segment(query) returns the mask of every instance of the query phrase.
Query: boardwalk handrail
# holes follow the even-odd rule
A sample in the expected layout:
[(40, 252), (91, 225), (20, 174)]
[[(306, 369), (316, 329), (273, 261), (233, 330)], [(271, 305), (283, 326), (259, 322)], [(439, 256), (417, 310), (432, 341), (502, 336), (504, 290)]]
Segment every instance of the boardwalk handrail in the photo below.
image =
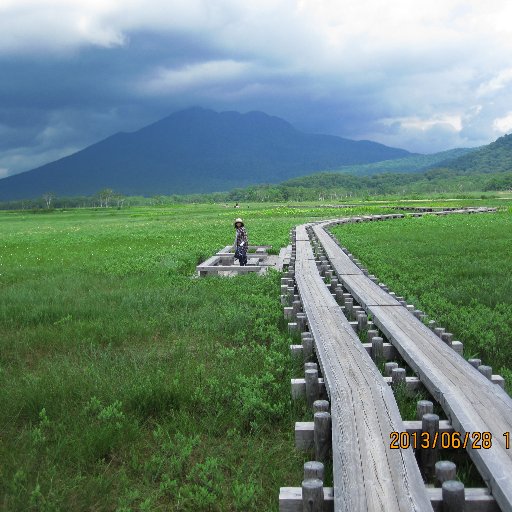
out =
[(428, 511), (432, 508), (412, 450), (391, 450), (389, 441), (391, 432), (405, 429), (392, 392), (374, 364), (319, 274), (305, 225), (296, 228), (296, 247), (295, 280), (310, 329), (315, 341), (317, 354), (331, 402), (333, 458), (334, 502), (335, 511)]

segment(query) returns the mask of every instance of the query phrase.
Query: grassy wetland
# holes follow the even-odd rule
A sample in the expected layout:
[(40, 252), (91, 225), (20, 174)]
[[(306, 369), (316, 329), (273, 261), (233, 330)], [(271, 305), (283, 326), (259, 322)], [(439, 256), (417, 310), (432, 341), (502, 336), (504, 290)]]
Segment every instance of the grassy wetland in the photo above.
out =
[[(288, 229), (301, 222), (347, 215), (389, 212), (385, 204), (333, 210), (316, 206), (251, 205), (240, 210), (211, 205), (33, 212), (0, 212), (0, 450), (0, 509), (12, 511), (104, 510), (120, 512), (153, 510), (278, 510), (278, 490), (281, 485), (300, 485), (305, 455), (294, 450), (293, 424), (303, 413), (301, 406), (291, 402), (289, 378), (295, 376), (279, 297), (280, 273), (272, 272), (263, 277), (256, 276), (192, 278), (196, 265), (233, 240), (232, 219), (240, 214), (246, 222), (251, 243), (272, 245), (276, 251), (288, 243)], [(510, 378), (510, 300), (511, 209), (497, 215), (417, 219), (345, 226), (335, 231), (352, 252), (396, 292), (404, 295), (450, 330), (487, 363)], [(414, 253), (422, 239), (431, 252)], [(426, 272), (428, 281), (417, 281)]]
[[(293, 450), (293, 423), (297, 418), (297, 406), (291, 403), (289, 382), (292, 372), (286, 330), (279, 298), (280, 275), (193, 279), (196, 264), (233, 241), (232, 219), (241, 214), (246, 220), (251, 242), (280, 247), (288, 243), (289, 228), (304, 220), (332, 215), (332, 210), (265, 206), (236, 210), (215, 206), (192, 205), (161, 208), (78, 210), (43, 213), (0, 212), (2, 239), (0, 250), (0, 452), (0, 509), (16, 511), (37, 510), (277, 510), (278, 487), (300, 483), (303, 455)], [(370, 211), (364, 206), (355, 212)]]

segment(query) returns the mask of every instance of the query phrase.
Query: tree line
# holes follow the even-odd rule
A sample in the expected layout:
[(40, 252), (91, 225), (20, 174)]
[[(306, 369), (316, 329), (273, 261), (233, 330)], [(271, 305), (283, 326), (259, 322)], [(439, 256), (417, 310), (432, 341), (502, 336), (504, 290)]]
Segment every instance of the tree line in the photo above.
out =
[(339, 202), (357, 198), (372, 198), (384, 196), (394, 196), (453, 193), (458, 194), (481, 191), (512, 191), (512, 172), (469, 174), (448, 169), (433, 169), (425, 172), (409, 173), (384, 173), (367, 176), (358, 176), (348, 173), (333, 173), (325, 172), (303, 177), (295, 178), (279, 184), (254, 185), (225, 192), (179, 195), (130, 196), (105, 188), (90, 196), (60, 197), (50, 191), (35, 199), (0, 202), (0, 209), (49, 211), (53, 209), (72, 208), (115, 208), (120, 209), (126, 206), (160, 206), (173, 204), (246, 202), (327, 201)]

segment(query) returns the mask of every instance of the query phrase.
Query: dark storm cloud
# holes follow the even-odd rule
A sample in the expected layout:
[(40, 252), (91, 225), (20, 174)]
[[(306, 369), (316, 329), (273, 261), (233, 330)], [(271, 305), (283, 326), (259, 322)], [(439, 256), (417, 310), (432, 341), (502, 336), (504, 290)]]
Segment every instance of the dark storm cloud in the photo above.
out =
[(415, 151), (431, 152), (451, 147), (481, 145), (512, 129), (512, 40), (508, 23), (511, 8), (505, 0), (497, 0), (491, 8), (460, 0), (437, 0), (411, 8), (408, 0), (391, 0), (384, 11), (376, 0), (345, 1), (281, 0), (238, 1), (228, 0), (151, 1), (133, 0), (123, 3), (111, 0), (5, 0), (0, 9), (0, 174), (19, 172), (68, 154), (118, 131), (132, 131), (181, 108), (197, 105), (223, 110), (260, 110), (285, 118), (304, 131), (335, 134), (357, 139), (370, 139)]

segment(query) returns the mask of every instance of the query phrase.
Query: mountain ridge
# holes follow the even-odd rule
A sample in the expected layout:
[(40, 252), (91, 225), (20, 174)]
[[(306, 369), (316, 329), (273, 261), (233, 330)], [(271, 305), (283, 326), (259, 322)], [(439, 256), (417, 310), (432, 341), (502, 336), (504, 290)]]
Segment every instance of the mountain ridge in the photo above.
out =
[(73, 154), (28, 171), (0, 179), (0, 200), (7, 200), (37, 197), (48, 191), (61, 195), (89, 195), (108, 187), (125, 194), (143, 195), (223, 191), (237, 187), (266, 182), (275, 183), (314, 172), (335, 169), (343, 165), (377, 162), (412, 155), (408, 151), (369, 141), (355, 141), (331, 135), (309, 134), (299, 131), (283, 119), (256, 111), (243, 114), (235, 111), (218, 112), (198, 107), (193, 107), (172, 114), (133, 132), (120, 131)]

